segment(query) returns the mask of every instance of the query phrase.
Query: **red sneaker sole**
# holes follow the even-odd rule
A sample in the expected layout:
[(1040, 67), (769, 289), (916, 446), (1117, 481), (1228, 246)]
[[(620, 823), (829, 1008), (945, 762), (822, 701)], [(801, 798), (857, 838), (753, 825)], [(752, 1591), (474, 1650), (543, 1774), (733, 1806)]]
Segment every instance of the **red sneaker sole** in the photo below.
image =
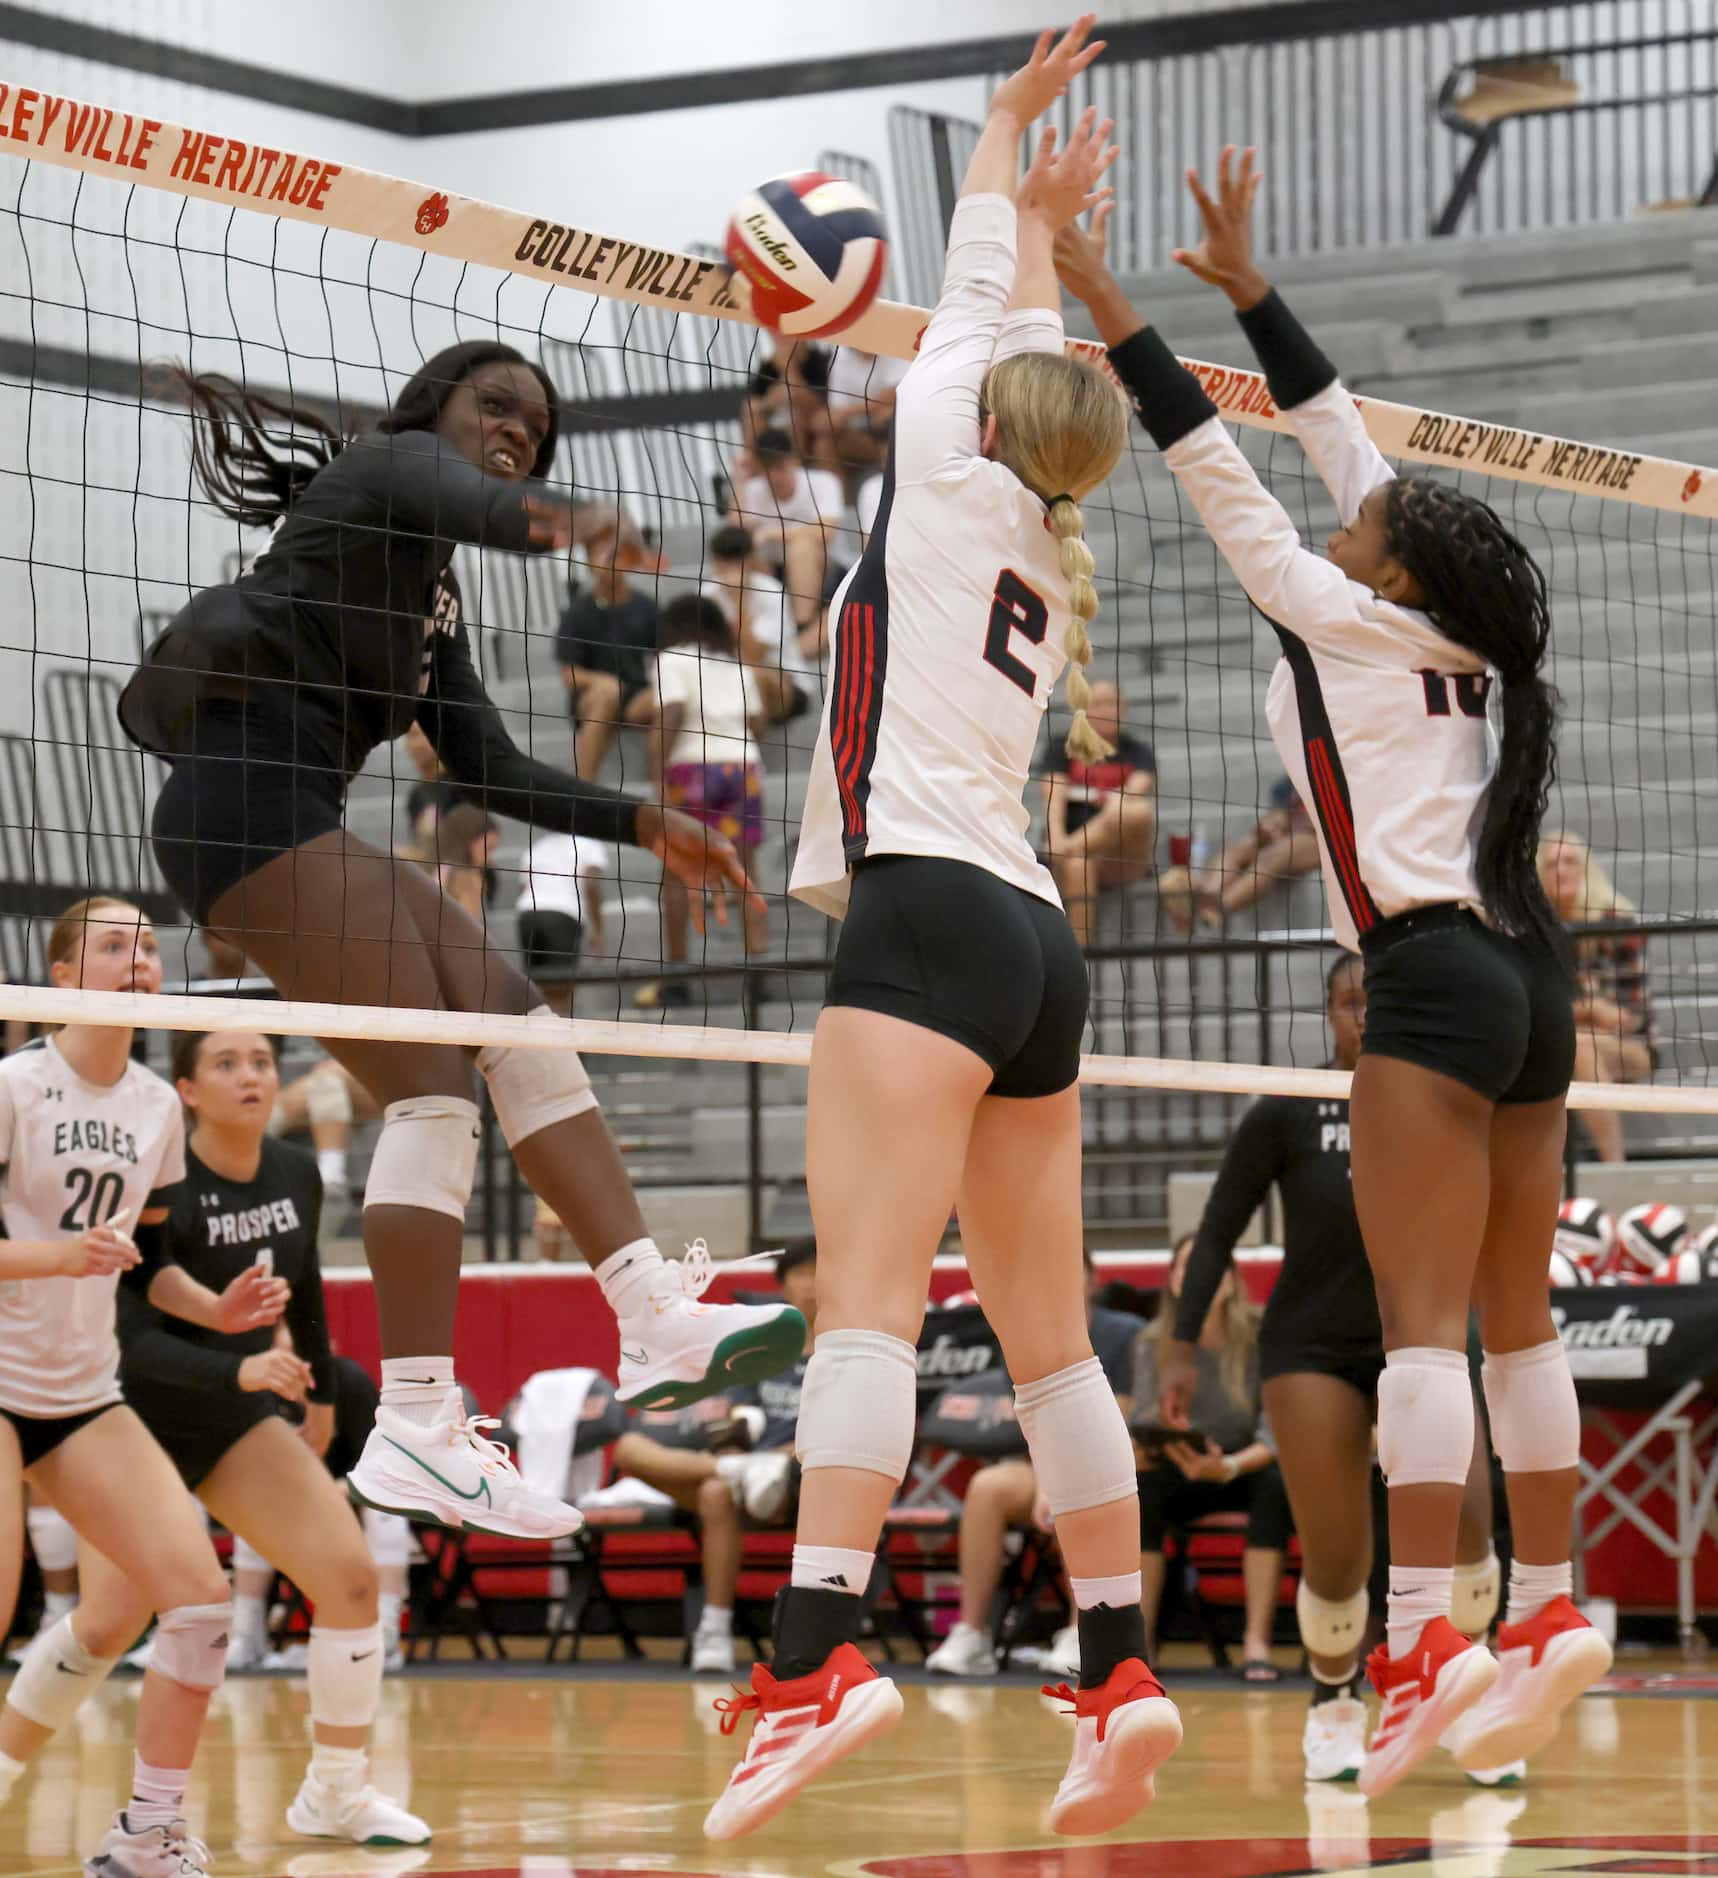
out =
[(1154, 1799), (1154, 1772), (1172, 1755), (1182, 1740), (1182, 1724), (1174, 1704), (1163, 1696), (1129, 1704), (1113, 1713), (1103, 1748), (1104, 1786), (1095, 1790), (1089, 1788), (1068, 1802), (1052, 1802), (1049, 1818), (1050, 1829), (1062, 1836), (1090, 1836), (1110, 1831), (1126, 1823)]
[[(1475, 1647), (1450, 1660), (1460, 1670), (1423, 1703), (1394, 1742), (1381, 1749), (1370, 1748), (1356, 1782), (1359, 1792), (1370, 1799), (1390, 1790), (1435, 1749), (1446, 1730), (1493, 1687), (1501, 1671), (1496, 1658), (1485, 1648)], [(1493, 1760), (1480, 1765), (1496, 1766), (1500, 1762)]]
[[(806, 1747), (779, 1761), (770, 1774), (737, 1789), (729, 1788), (706, 1817), (703, 1828), (706, 1839), (723, 1843), (746, 1835), (768, 1822), (819, 1774), (892, 1728), (900, 1719), (904, 1706), (898, 1687), (885, 1677), (855, 1687), (844, 1697), (834, 1719), (812, 1732)], [(732, 1797), (739, 1802), (729, 1808), (724, 1804)]]
[(1548, 1644), (1539, 1664), (1513, 1691), (1507, 1707), (1463, 1740), (1456, 1761), (1465, 1769), (1491, 1769), (1531, 1757), (1556, 1737), (1564, 1710), (1609, 1670), (1614, 1656), (1610, 1645), (1593, 1629), (1565, 1632)]

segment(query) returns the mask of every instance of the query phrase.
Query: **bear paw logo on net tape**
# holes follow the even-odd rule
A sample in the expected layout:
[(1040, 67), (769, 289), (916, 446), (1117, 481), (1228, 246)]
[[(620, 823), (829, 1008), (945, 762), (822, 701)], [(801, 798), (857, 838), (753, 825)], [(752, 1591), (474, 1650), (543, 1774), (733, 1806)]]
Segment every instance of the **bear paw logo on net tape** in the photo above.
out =
[(430, 194), (419, 206), (415, 223), (416, 232), (423, 235), (432, 234), (445, 225), (449, 218), (448, 198), (444, 192)]
[(1699, 470), (1693, 470), (1689, 475), (1685, 482), (1682, 492), (1682, 501), (1686, 503), (1692, 501), (1699, 492), (1703, 486), (1703, 478)]

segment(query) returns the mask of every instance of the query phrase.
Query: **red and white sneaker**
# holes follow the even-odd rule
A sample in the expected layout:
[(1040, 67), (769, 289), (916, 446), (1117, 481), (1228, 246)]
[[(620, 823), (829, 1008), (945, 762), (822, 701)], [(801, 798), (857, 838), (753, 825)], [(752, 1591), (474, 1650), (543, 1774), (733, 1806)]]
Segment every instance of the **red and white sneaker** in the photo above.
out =
[(1070, 1764), (1049, 1811), (1049, 1827), (1056, 1833), (1074, 1836), (1099, 1834), (1119, 1827), (1150, 1803), (1155, 1796), (1154, 1773), (1182, 1742), (1182, 1724), (1175, 1706), (1144, 1662), (1134, 1657), (1118, 1664), (1101, 1687), (1077, 1691), (1066, 1684), (1045, 1687), (1042, 1694), (1070, 1704), (1075, 1721), (1075, 1738)]
[(1502, 1673), (1492, 1691), (1467, 1717), (1451, 1746), (1457, 1762), (1466, 1770), (1484, 1770), (1527, 1759), (1549, 1743), (1557, 1732), (1564, 1709), (1610, 1669), (1613, 1657), (1612, 1648), (1565, 1596), (1559, 1596), (1525, 1623), (1500, 1625), (1495, 1646)]
[(880, 1676), (854, 1644), (842, 1643), (816, 1673), (782, 1683), (761, 1663), (752, 1668), (752, 1694), (717, 1702), (724, 1734), (733, 1732), (742, 1714), (755, 1709), (759, 1714), (743, 1759), (704, 1821), (704, 1835), (715, 1842), (736, 1839), (769, 1820), (818, 1774), (896, 1724), (903, 1712), (902, 1696), (893, 1681)]
[[(1367, 1674), (1382, 1703), (1380, 1718), (1357, 1778), (1358, 1789), (1370, 1799), (1388, 1791), (1434, 1749), (1447, 1729), (1489, 1691), (1500, 1675), (1498, 1661), (1485, 1649), (1461, 1634), (1442, 1616), (1427, 1622), (1412, 1652), (1394, 1659), (1382, 1644), (1368, 1657)], [(1490, 1765), (1510, 1756), (1493, 1757)]]

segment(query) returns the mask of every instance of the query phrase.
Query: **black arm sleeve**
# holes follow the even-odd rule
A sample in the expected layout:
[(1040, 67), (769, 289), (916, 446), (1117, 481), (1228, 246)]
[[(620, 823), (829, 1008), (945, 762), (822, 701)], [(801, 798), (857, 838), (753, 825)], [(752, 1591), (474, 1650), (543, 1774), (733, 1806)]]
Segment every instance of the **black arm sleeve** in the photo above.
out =
[(319, 1257), (319, 1232), (323, 1198), (321, 1179), (315, 1182), (304, 1268), (298, 1274), (285, 1315), (297, 1355), (311, 1367), (310, 1400), (319, 1404), (333, 1404), (336, 1394), (333, 1357), (330, 1344)]
[(468, 798), (489, 812), (551, 831), (591, 837), (618, 844), (636, 845), (638, 804), (634, 799), (545, 764), (517, 749), (477, 674), (463, 631), (434, 633), (428, 686), (416, 717), (450, 776)]
[(1139, 409), (1142, 422), (1160, 449), (1166, 450), (1219, 413), (1198, 379), (1180, 363), (1156, 329), (1147, 325), (1108, 352), (1112, 367)]
[(1237, 1124), (1211, 1190), (1183, 1277), (1181, 1294), (1176, 1307), (1175, 1336), (1182, 1341), (1196, 1342), (1237, 1242), (1281, 1171), (1283, 1149), (1280, 1105), (1268, 1098), (1255, 1102)]
[(529, 547), (529, 518), (525, 505), (526, 486), (487, 475), (476, 465), (447, 448), (431, 432), (409, 431), (391, 435), (373, 434), (357, 438), (336, 460), (344, 480), (384, 509), (389, 526), (440, 539), (473, 543), (489, 548), (523, 551)]
[(132, 1290), (122, 1285), (117, 1294), (117, 1334), (122, 1347), (122, 1368), (125, 1379), (175, 1392), (190, 1391), (227, 1396), (242, 1393), (238, 1380), (241, 1356), (183, 1338), (165, 1328), (163, 1315)]
[(1289, 411), (1329, 388), (1338, 378), (1337, 369), (1274, 289), (1254, 307), (1238, 314), (1238, 321), (1263, 369), (1271, 395), (1281, 410)]
[[(168, 1222), (145, 1223), (140, 1221), (132, 1230), (130, 1235), (140, 1254), (140, 1262), (121, 1274), (120, 1286), (141, 1298), (145, 1297), (154, 1279), (172, 1259), (168, 1249)], [(168, 1189), (151, 1195), (144, 1210), (171, 1203), (176, 1190)]]

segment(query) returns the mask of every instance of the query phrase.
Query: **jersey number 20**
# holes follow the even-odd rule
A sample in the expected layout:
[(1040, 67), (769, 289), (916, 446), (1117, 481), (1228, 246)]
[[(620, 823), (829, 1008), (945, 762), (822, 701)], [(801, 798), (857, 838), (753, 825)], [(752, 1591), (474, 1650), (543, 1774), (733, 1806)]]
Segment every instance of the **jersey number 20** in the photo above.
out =
[(110, 1170), (97, 1177), (87, 1167), (73, 1166), (67, 1173), (68, 1204), (59, 1220), (59, 1229), (64, 1232), (80, 1234), (107, 1223), (117, 1213), (123, 1194), (123, 1180), (120, 1174)]
[(1036, 673), (1010, 651), (1009, 639), (1016, 631), (1032, 645), (1042, 645), (1047, 633), (1048, 609), (1045, 601), (1012, 570), (1004, 569), (998, 579), (988, 620), (984, 658), (1030, 698), (1036, 693)]

